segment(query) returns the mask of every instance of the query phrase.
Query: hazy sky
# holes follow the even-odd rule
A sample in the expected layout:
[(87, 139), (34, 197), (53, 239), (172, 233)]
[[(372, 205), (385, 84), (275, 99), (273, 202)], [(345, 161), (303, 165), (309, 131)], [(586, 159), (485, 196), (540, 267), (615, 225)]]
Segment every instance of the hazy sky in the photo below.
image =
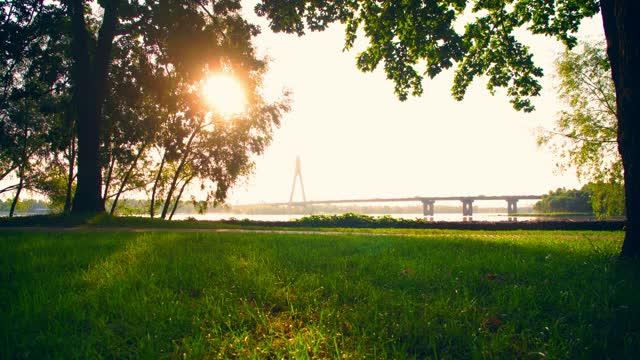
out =
[[(339, 23), (322, 33), (309, 33), (303, 37), (272, 33), (264, 19), (254, 18), (264, 31), (255, 42), (261, 54), (271, 57), (270, 71), (266, 79), (266, 89), (269, 94), (277, 94), (284, 86), (293, 92), (293, 110), (285, 116), (279, 129), (275, 131), (273, 141), (264, 154), (256, 158), (255, 173), (233, 189), (228, 202), (234, 204), (288, 201), (294, 174), (296, 156), (300, 156), (307, 200), (334, 199), (460, 195), (540, 194), (559, 187), (580, 187), (573, 171), (557, 174), (553, 155), (536, 144), (536, 129), (541, 127), (551, 128), (560, 104), (556, 101), (552, 61), (564, 48), (553, 39), (528, 36), (522, 39), (533, 48), (535, 62), (545, 70), (543, 95), (535, 99), (536, 111), (530, 114), (515, 111), (502, 91), (492, 97), (486, 89), (484, 79), (476, 80), (461, 103), (451, 98), (452, 72), (445, 73), (432, 80), (425, 80), (423, 96), (400, 103), (393, 92), (393, 84), (380, 69), (373, 73), (360, 73), (355, 66), (356, 51), (342, 52), (344, 32)], [(603, 37), (601, 19), (595, 18), (586, 22), (580, 32), (580, 38), (599, 39)], [(299, 191), (294, 198), (301, 200)]]

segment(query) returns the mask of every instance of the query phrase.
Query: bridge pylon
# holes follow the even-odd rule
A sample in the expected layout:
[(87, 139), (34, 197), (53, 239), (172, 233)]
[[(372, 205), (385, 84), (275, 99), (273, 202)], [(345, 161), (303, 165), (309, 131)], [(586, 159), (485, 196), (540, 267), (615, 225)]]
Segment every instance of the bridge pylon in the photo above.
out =
[(464, 198), (461, 200), (463, 205), (462, 209), (462, 213), (463, 217), (471, 217), (473, 214), (473, 201), (475, 200), (468, 198)]
[(297, 156), (296, 159), (296, 164), (292, 187), (289, 202), (290, 205), (293, 201), (293, 197), (295, 190), (296, 184), (296, 180), (299, 179), (302, 195), (303, 201), (306, 202), (306, 197), (305, 193), (304, 188), (301, 171), (301, 161), (299, 156)]
[(512, 215), (517, 214), (518, 211), (517, 206), (518, 199), (516, 198), (510, 198), (512, 199), (507, 199), (507, 211), (508, 215)]
[(433, 200), (422, 200), (423, 208), (423, 215), (426, 216), (434, 216), (435, 212), (434, 207), (435, 201)]

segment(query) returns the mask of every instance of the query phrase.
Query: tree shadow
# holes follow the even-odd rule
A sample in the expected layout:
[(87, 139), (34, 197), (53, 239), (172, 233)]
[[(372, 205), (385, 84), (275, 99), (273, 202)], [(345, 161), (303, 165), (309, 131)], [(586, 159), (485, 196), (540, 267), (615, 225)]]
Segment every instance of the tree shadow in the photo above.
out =
[(547, 356), (578, 357), (618, 354), (622, 356), (638, 349), (639, 262), (617, 260), (621, 240), (618, 233), (587, 234), (566, 232), (526, 233), (462, 233), (415, 236), (388, 236), (202, 233), (109, 233), (106, 240), (92, 240), (93, 233), (56, 234), (53, 242), (45, 232), (32, 241), (21, 242), (19, 233), (4, 245), (3, 264), (16, 277), (2, 286), (7, 302), (2, 303), (7, 316), (4, 338), (11, 341), (6, 354), (57, 355), (72, 357), (132, 357), (187, 353), (195, 357), (230, 355), (232, 347), (237, 354), (266, 357), (293, 356), (310, 347), (314, 356), (334, 357), (338, 348), (343, 355), (387, 354), (391, 357), (465, 357), (476, 356), (501, 357), (524, 356), (531, 352), (544, 352)]

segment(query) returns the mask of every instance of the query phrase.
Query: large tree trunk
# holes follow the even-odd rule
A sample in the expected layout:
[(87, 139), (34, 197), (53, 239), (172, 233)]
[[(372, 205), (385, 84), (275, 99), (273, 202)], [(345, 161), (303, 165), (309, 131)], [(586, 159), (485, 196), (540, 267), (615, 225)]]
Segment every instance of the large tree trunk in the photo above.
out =
[(102, 105), (106, 91), (109, 66), (111, 59), (112, 42), (114, 37), (117, 21), (119, 0), (104, 1), (104, 14), (102, 24), (99, 31), (97, 45), (93, 51), (84, 17), (84, 0), (66, 0), (71, 21), (72, 43), (72, 54), (74, 62), (73, 74), (74, 78), (74, 93), (73, 100), (77, 113), (78, 149), (78, 157), (77, 186), (73, 201), (72, 212), (82, 214), (105, 212), (104, 203), (101, 194), (101, 165), (99, 160), (100, 130), (102, 123)]
[(101, 195), (101, 168), (99, 162), (98, 150), (99, 146), (99, 129), (100, 123), (99, 112), (94, 108), (98, 105), (92, 104), (88, 104), (94, 101), (91, 96), (87, 94), (77, 101), (83, 104), (78, 104), (78, 157), (77, 186), (73, 201), (72, 208), (72, 213), (93, 213), (104, 212), (104, 204)]
[(640, 0), (601, 0), (600, 4), (607, 45), (607, 50), (611, 65), (612, 77), (615, 85), (618, 116), (618, 147), (622, 158), (624, 169), (626, 214), (627, 214), (625, 237), (621, 255), (625, 257), (640, 257), (640, 180), (639, 176), (640, 168), (640, 113), (640, 45), (638, 38), (640, 31), (640, 22), (636, 19), (640, 11)]

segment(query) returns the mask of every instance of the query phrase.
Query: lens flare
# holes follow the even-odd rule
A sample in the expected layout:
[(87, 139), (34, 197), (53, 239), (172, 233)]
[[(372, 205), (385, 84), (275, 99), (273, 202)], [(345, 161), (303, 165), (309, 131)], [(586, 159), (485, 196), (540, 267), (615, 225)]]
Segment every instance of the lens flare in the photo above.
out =
[(223, 116), (232, 116), (242, 113), (246, 107), (246, 101), (245, 92), (240, 82), (233, 77), (227, 74), (215, 74), (207, 77), (202, 86), (202, 94), (207, 104), (211, 107), (213, 111)]

